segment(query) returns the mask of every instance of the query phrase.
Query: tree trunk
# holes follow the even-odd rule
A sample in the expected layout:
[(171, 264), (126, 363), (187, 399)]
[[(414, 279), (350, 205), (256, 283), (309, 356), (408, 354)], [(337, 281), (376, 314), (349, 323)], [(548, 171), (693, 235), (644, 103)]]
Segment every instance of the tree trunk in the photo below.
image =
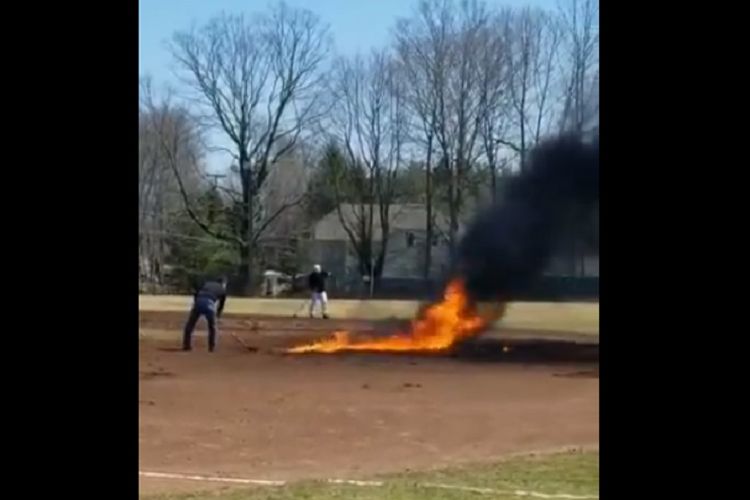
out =
[(250, 245), (244, 244), (240, 246), (240, 262), (238, 270), (239, 280), (238, 287), (241, 293), (248, 296), (252, 295), (252, 279), (253, 275), (252, 270), (252, 255), (253, 253)]
[(457, 250), (458, 218), (458, 192), (459, 188), (458, 183), (457, 166), (454, 162), (453, 168), (450, 169), (449, 196), (449, 250), (452, 265), (455, 261)]
[(525, 117), (521, 116), (520, 127), (520, 172), (523, 173), (525, 169), (526, 159), (526, 136), (525, 121)]
[(497, 194), (497, 168), (496, 161), (493, 154), (493, 157), (490, 158), (489, 167), (490, 171), (491, 189), (491, 199), (493, 206), (496, 202)]
[(520, 110), (520, 172), (523, 173), (525, 169), (526, 161), (526, 122), (527, 118), (526, 113), (527, 87), (528, 61), (524, 59), (522, 87), (521, 93)]
[(431, 273), (433, 229), (432, 200), (432, 168), (431, 164), (432, 156), (432, 146), (433, 140), (431, 135), (428, 140), (426, 163), (425, 182), (426, 228), (426, 237), (423, 274), (425, 279), (429, 278)]
[(254, 248), (253, 242), (254, 186), (252, 172), (246, 165), (247, 159), (241, 153), (240, 162), (240, 170), (242, 186), (242, 191), (243, 203), (240, 228), (241, 238), (244, 242), (240, 247), (239, 282), (239, 288), (244, 295), (251, 296), (253, 293), (253, 266)]
[(381, 243), (381, 247), (375, 262), (374, 276), (376, 280), (376, 284), (378, 280), (379, 281), (382, 276), (384, 269), (384, 265), (387, 253), (388, 241), (388, 237), (384, 237)]

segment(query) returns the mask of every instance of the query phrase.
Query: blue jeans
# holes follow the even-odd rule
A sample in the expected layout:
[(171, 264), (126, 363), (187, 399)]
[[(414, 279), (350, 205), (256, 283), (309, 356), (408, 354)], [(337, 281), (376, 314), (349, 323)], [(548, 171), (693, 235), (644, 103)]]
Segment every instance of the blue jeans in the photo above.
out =
[(205, 316), (208, 326), (208, 345), (209, 351), (213, 351), (215, 347), (217, 331), (216, 328), (216, 317), (215, 304), (212, 300), (204, 298), (198, 298), (195, 302), (190, 312), (188, 320), (185, 326), (183, 338), (183, 349), (187, 350), (191, 349), (191, 338), (196, 324), (201, 316)]

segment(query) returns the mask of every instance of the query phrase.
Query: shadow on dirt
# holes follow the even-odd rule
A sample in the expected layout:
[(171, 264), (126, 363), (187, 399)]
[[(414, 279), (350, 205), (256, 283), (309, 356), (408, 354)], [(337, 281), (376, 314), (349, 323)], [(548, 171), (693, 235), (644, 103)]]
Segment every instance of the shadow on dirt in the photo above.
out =
[[(472, 339), (455, 346), (450, 356), (460, 361), (475, 362), (532, 363), (543, 364), (554, 364), (599, 363), (599, 344), (582, 344), (570, 342), (542, 340), (536, 341), (532, 340), (514, 341), (491, 339)], [(598, 378), (598, 367), (595, 374)]]
[(597, 365), (597, 369), (577, 371), (566, 373), (557, 373), (552, 376), (558, 377), (565, 378), (594, 378), (599, 379), (599, 370)]
[(159, 351), (163, 352), (174, 353), (179, 353), (184, 352), (182, 348), (180, 347), (157, 347), (156, 349)]
[(174, 373), (161, 369), (153, 371), (139, 371), (139, 379), (144, 380), (150, 380), (155, 378), (164, 377), (170, 377), (174, 376)]

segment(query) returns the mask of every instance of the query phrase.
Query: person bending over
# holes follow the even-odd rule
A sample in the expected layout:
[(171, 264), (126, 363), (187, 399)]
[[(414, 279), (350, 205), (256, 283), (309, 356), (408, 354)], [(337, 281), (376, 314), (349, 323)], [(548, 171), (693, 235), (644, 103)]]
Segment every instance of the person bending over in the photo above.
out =
[(189, 314), (188, 320), (185, 326), (183, 338), (183, 351), (190, 351), (192, 348), (191, 338), (196, 324), (201, 315), (205, 317), (208, 325), (208, 348), (209, 352), (213, 352), (216, 345), (217, 334), (216, 321), (221, 315), (223, 311), (226, 299), (226, 290), (227, 280), (224, 276), (219, 279), (205, 282), (203, 285), (195, 294), (192, 308)]

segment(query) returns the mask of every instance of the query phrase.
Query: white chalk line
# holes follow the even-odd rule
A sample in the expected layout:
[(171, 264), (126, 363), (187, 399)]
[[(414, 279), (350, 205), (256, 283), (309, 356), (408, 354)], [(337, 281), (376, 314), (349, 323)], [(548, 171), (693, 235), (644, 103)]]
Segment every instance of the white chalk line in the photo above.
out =
[(272, 480), (250, 479), (236, 478), (213, 476), (196, 475), (173, 473), (152, 472), (144, 471), (139, 471), (139, 476), (150, 478), (187, 480), (213, 482), (260, 485), (269, 486), (281, 486), (286, 484), (286, 481), (280, 480)]
[(454, 485), (438, 483), (417, 483), (417, 486), (427, 488), (433, 488), (471, 492), (483, 494), (504, 495), (510, 495), (524, 497), (530, 497), (548, 499), (592, 500), (600, 498), (598, 495), (577, 495), (561, 493), (554, 494), (550, 494), (533, 491), (521, 490), (500, 490), (491, 488)]
[(359, 486), (372, 486), (377, 487), (384, 486), (385, 483), (382, 481), (370, 481), (362, 480), (340, 479), (326, 479), (325, 482), (332, 484), (339, 484)]
[[(464, 486), (439, 483), (415, 483), (415, 486), (425, 488), (433, 488), (458, 491), (465, 491), (483, 494), (508, 495), (546, 499), (585, 500), (597, 500), (599, 495), (577, 495), (561, 493), (555, 494), (550, 494), (533, 491), (519, 490), (499, 490), (491, 488)], [(139, 471), (139, 476), (150, 478), (172, 479), (241, 484), (267, 486), (283, 486), (290, 483), (284, 480), (272, 480), (237, 478), (174, 473)], [(372, 487), (381, 487), (385, 485), (385, 481), (374, 481), (343, 479), (326, 479), (325, 483)]]

